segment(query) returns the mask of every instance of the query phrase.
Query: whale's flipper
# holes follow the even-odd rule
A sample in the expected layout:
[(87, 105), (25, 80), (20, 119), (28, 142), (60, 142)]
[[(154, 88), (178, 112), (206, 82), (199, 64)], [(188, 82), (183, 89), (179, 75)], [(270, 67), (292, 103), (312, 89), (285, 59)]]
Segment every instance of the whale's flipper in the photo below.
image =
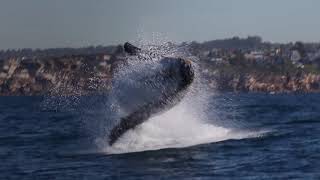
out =
[(153, 112), (156, 106), (157, 109), (163, 107), (163, 109), (165, 104), (167, 104), (163, 101), (158, 101), (160, 102), (152, 103), (148, 104), (142, 107), (140, 107), (140, 109), (121, 119), (120, 123), (113, 128), (109, 136), (109, 145), (113, 145), (124, 133), (131, 129), (132, 129), (141, 124), (145, 121), (150, 118), (153, 113), (157, 113), (155, 112)]
[(131, 55), (137, 55), (141, 50), (141, 49), (133, 45), (128, 42), (127, 41), (124, 45), (124, 48), (125, 52), (126, 52)]
[[(119, 124), (114, 127), (111, 131), (109, 135), (109, 145), (113, 145), (121, 136), (129, 130), (134, 128), (147, 120), (153, 115), (166, 110), (170, 108), (180, 101), (183, 97), (186, 89), (190, 86), (194, 79), (194, 72), (191, 61), (180, 58), (173, 58), (165, 57), (160, 61), (161, 67), (161, 71), (156, 73), (156, 75), (151, 77), (147, 78), (147, 81), (155, 81), (161, 79), (161, 82), (166, 82), (164, 87), (158, 87), (159, 92), (161, 92), (159, 96), (154, 98), (131, 113), (128, 116), (121, 118)], [(126, 42), (125, 46), (126, 52), (137, 52), (141, 50)]]

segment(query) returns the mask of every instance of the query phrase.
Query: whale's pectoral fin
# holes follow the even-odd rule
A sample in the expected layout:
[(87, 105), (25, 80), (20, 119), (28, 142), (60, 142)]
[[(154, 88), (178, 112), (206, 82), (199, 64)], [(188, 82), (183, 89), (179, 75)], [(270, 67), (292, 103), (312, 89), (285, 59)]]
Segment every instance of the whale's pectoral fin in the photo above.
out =
[(114, 127), (111, 131), (109, 135), (109, 145), (113, 145), (119, 138), (120, 137), (129, 130), (134, 128), (142, 123), (147, 120), (150, 116), (151, 112), (150, 113), (151, 109), (150, 107), (147, 107), (152, 105), (148, 105), (135, 112), (126, 117), (122, 118), (121, 119), (119, 124)]
[(131, 55), (137, 55), (141, 50), (141, 49), (133, 45), (128, 42), (127, 41), (124, 45), (124, 48), (125, 52), (126, 52)]

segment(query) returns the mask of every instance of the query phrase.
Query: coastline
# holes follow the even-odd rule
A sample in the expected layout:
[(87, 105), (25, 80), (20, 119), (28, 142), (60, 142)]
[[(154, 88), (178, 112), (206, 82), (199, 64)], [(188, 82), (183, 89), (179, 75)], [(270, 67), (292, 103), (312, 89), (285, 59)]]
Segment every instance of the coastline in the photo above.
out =
[[(0, 96), (17, 96), (66, 95), (79, 95), (77, 96), (107, 92), (110, 88), (112, 77), (112, 71), (118, 64), (124, 62), (124, 57), (118, 54), (114, 54), (107, 57), (100, 55), (87, 55), (69, 56), (53, 58), (31, 59), (10, 59), (2, 61), (0, 65)], [(320, 93), (320, 75), (315, 73), (307, 72), (300, 70), (292, 73), (284, 72), (276, 72), (260, 71), (251, 67), (249, 72), (245, 67), (239, 68), (236, 64), (228, 67), (236, 67), (239, 69), (227, 70), (220, 66), (211, 66), (209, 70), (202, 72), (208, 84), (212, 91), (225, 92), (259, 92), (275, 94), (282, 93), (293, 93), (297, 92), (306, 93)], [(201, 65), (206, 66), (206, 64), (200, 61)]]

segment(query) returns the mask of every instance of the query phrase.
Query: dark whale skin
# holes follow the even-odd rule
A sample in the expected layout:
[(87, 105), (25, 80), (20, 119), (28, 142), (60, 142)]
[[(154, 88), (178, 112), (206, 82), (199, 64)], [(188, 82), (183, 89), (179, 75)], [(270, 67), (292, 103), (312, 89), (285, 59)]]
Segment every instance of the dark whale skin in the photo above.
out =
[[(133, 129), (147, 120), (153, 115), (166, 110), (170, 108), (180, 101), (183, 97), (187, 88), (191, 85), (194, 79), (194, 70), (191, 61), (180, 58), (174, 58), (164, 57), (160, 62), (164, 70), (158, 75), (164, 79), (177, 81), (178, 85), (176, 89), (166, 91), (161, 93), (159, 97), (146, 104), (141, 106), (135, 111), (129, 114), (128, 116), (121, 118), (120, 123), (115, 126), (111, 131), (109, 135), (109, 145), (111, 146), (126, 132), (131, 129)], [(140, 49), (126, 43), (126, 48), (133, 48), (129, 50), (129, 54), (137, 54), (136, 50), (140, 50)]]
[(140, 50), (141, 52), (141, 49), (137, 47), (136, 47), (133, 45), (127, 42), (126, 42), (123, 47), (124, 47), (125, 52), (126, 52), (131, 55), (136, 55)]

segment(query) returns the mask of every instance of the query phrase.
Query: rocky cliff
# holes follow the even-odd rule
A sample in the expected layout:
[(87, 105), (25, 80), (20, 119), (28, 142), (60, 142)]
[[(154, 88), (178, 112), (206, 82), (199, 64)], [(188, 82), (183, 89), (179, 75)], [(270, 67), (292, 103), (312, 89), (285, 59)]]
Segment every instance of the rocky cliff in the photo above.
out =
[(316, 93), (320, 92), (320, 75), (316, 74), (309, 73), (297, 74), (291, 75), (293, 74), (287, 74), (283, 75), (268, 73), (270, 74), (258, 73), (246, 73), (248, 74), (225, 76), (219, 76), (215, 78), (210, 79), (209, 82), (211, 82), (211, 86), (216, 88), (221, 91), (247, 92), (255, 92), (278, 93), (286, 93), (297, 92), (312, 93)]
[[(112, 71), (119, 62), (124, 62), (122, 57), (111, 55), (79, 55), (75, 56), (53, 57), (42, 58), (24, 59), (15, 58), (0, 61), (0, 95), (4, 96), (13, 95), (84, 95), (107, 92), (110, 88), (112, 77)], [(238, 72), (241, 70), (225, 71), (219, 71), (219, 68), (213, 69), (209, 69), (209, 76), (205, 76), (209, 84), (213, 90), (224, 91), (247, 92), (287, 93), (294, 92), (320, 92), (320, 75), (313, 73), (304, 71), (292, 73), (273, 73), (264, 71)]]
[(0, 95), (47, 95), (45, 94), (54, 95), (82, 95), (107, 90), (109, 87), (111, 76), (112, 65), (110, 58), (105, 58), (102, 56), (97, 55), (93, 56), (74, 56), (54, 58), (34, 59), (11, 59), (0, 61)]

